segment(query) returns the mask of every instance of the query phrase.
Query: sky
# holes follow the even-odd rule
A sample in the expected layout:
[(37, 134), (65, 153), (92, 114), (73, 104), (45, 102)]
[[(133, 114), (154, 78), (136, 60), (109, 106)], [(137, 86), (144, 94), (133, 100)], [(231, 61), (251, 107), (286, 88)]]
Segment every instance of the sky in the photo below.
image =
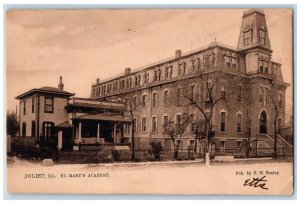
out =
[[(236, 48), (243, 14), (248, 9), (163, 9), (103, 10), (9, 10), (6, 14), (6, 85), (7, 109), (13, 111), (19, 103), (14, 97), (33, 88), (39, 88), (45, 86), (58, 87), (59, 76), (63, 76), (64, 90), (75, 93), (77, 97), (89, 97), (92, 83), (98, 78), (102, 80), (124, 73), (125, 67), (137, 68), (174, 56), (177, 49), (187, 52), (204, 47), (214, 41)], [(264, 9), (272, 51), (273, 49), (272, 60), (282, 63), (282, 70), (284, 81), (291, 84), (287, 90), (287, 115), (292, 114), (292, 75), (293, 71), (292, 56), (292, 14), (290, 9)]]

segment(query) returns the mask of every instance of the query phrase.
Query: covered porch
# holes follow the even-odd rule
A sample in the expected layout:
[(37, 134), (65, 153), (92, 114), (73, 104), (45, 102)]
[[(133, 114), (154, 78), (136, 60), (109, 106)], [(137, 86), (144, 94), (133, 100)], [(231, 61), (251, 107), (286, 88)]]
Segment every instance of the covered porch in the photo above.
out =
[(101, 146), (105, 145), (116, 146), (127, 146), (130, 144), (130, 140), (128, 137), (124, 138), (124, 126), (125, 124), (129, 125), (131, 121), (118, 114), (112, 114), (98, 113), (96, 114), (87, 114), (76, 117), (72, 119), (73, 127), (73, 150), (81, 150), (82, 148), (87, 149), (92, 146)]

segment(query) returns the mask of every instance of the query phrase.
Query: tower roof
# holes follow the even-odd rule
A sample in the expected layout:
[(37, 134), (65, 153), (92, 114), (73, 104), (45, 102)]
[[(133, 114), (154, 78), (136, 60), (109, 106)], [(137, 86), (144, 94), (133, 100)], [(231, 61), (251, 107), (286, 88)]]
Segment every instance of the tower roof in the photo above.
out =
[(264, 13), (263, 10), (257, 9), (251, 9), (244, 12), (242, 22), (238, 44), (238, 50), (247, 50), (253, 48), (258, 48), (256, 47), (262, 48), (271, 52), (271, 47), (269, 39), (267, 26)]

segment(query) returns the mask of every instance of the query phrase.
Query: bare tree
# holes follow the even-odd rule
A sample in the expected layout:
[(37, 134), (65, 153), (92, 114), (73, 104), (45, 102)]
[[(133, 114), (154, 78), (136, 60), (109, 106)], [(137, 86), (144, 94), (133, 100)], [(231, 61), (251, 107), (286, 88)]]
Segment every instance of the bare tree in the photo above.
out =
[(131, 123), (131, 147), (132, 151), (131, 160), (135, 160), (135, 123), (134, 112), (137, 106), (137, 104), (134, 98), (132, 97), (126, 97), (125, 100), (125, 102), (127, 106), (127, 112), (128, 112)]
[(188, 115), (184, 114), (183, 114), (180, 120), (175, 122), (170, 120), (166, 121), (167, 122), (163, 125), (164, 133), (165, 135), (169, 136), (173, 144), (174, 152), (174, 159), (177, 159), (178, 157), (179, 148), (182, 141), (182, 138), (184, 134), (188, 128), (190, 124), (190, 119)]
[[(243, 129), (247, 139), (246, 142), (246, 157), (248, 157), (250, 156), (251, 146), (252, 125), (251, 109), (250, 108), (253, 104), (254, 103), (252, 95), (250, 94), (249, 93), (250, 90), (246, 87), (243, 88), (243, 89), (245, 93), (242, 93), (242, 89), (237, 92), (237, 101), (242, 103), (244, 114), (243, 120), (243, 124), (245, 124), (245, 126)], [(247, 93), (249, 94), (246, 94)]]
[[(222, 84), (222, 80), (225, 76), (223, 72), (219, 72), (207, 70), (199, 70), (196, 74), (196, 78), (200, 81), (200, 85), (202, 85), (202, 90), (200, 94), (199, 90), (197, 93), (193, 92), (191, 93), (188, 86), (185, 86), (186, 91), (185, 89), (182, 93), (183, 99), (185, 102), (185, 107), (194, 109), (198, 112), (200, 116), (198, 119), (194, 119), (192, 125), (192, 129), (196, 138), (204, 148), (204, 151), (206, 155), (206, 159), (209, 159), (209, 147), (211, 143), (211, 139), (215, 134), (214, 125), (212, 121), (215, 108), (219, 103), (224, 102), (226, 106), (230, 96), (236, 94), (236, 93), (225, 88)], [(220, 88), (220, 92), (217, 92), (217, 87)]]
[[(282, 99), (276, 97), (281, 97), (274, 93), (274, 90), (276, 90), (273, 84), (269, 92), (268, 91), (268, 96), (270, 99), (275, 116), (273, 120), (274, 128), (274, 136), (273, 153), (273, 158), (276, 159), (277, 159), (277, 154), (278, 136), (278, 130), (279, 132), (278, 123), (278, 119), (280, 111), (281, 101)], [(280, 100), (277, 100), (278, 99)]]

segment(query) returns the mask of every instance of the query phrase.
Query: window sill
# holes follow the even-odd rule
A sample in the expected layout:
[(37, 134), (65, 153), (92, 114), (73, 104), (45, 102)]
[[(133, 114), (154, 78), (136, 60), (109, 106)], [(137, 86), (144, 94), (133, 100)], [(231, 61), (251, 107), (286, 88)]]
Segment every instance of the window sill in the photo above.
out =
[(228, 132), (218, 132), (221, 134), (228, 134)]

